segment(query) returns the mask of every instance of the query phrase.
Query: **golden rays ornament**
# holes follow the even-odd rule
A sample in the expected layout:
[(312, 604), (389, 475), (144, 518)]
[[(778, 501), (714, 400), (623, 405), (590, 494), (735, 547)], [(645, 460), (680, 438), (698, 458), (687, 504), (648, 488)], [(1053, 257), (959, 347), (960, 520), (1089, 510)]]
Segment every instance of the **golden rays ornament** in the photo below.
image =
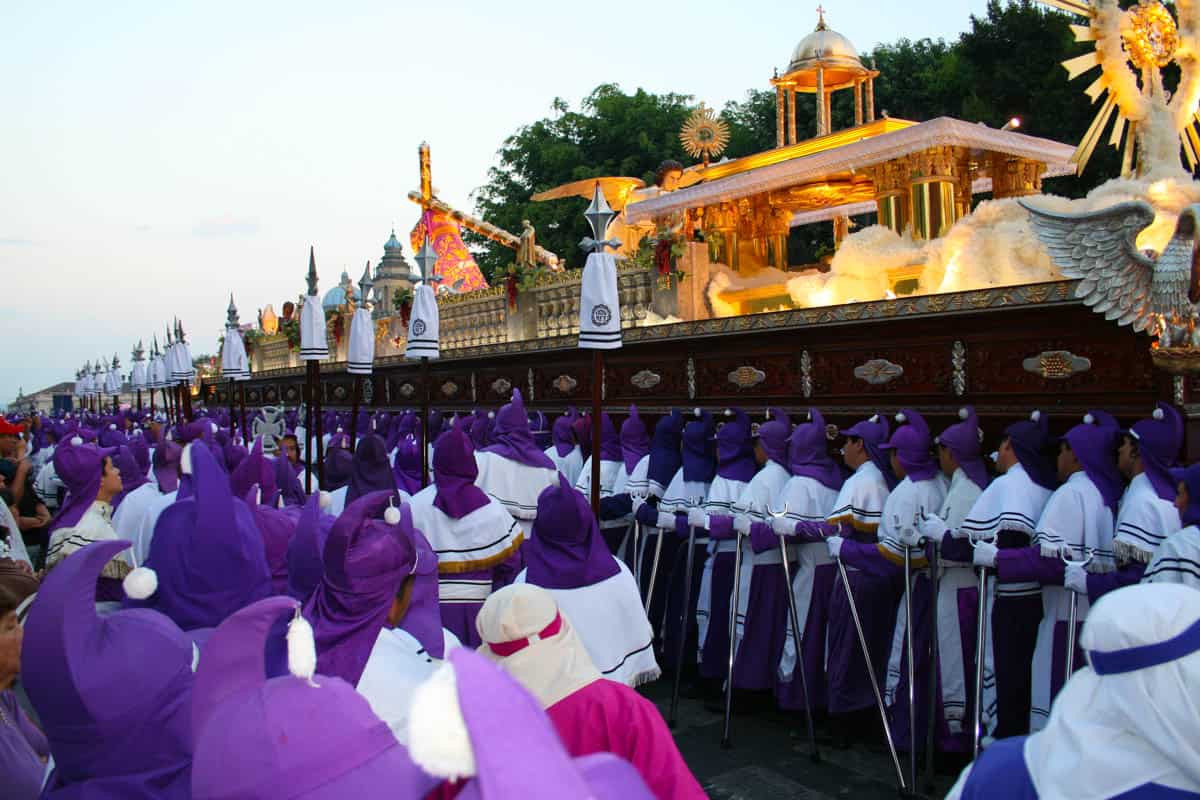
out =
[(679, 137), (686, 152), (694, 158), (702, 158), (703, 165), (707, 167), (711, 159), (720, 155), (728, 144), (730, 136), (728, 124), (716, 116), (715, 112), (702, 104), (691, 114), (681, 130)]
[[(1081, 173), (1110, 124), (1115, 119), (1107, 142), (1115, 148), (1123, 147), (1122, 176), (1179, 171), (1178, 151), (1181, 146), (1191, 171), (1200, 163), (1200, 135), (1197, 131), (1200, 96), (1200, 70), (1197, 62), (1200, 22), (1195, 0), (1182, 0), (1177, 4), (1178, 22), (1159, 0), (1142, 0), (1124, 11), (1115, 0), (1043, 0), (1046, 4), (1088, 18), (1088, 25), (1070, 25), (1077, 42), (1095, 42), (1095, 50), (1063, 62), (1071, 80), (1099, 67), (1102, 73), (1084, 91), (1100, 108), (1071, 159)], [(1180, 78), (1174, 94), (1164, 89), (1162, 69), (1174, 63), (1180, 68)]]

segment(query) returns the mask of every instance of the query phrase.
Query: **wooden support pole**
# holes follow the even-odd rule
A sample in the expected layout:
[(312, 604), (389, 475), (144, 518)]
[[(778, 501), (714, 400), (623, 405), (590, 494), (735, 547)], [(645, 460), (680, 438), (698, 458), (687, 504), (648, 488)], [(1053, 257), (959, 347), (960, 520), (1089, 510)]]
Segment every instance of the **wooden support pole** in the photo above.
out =
[(432, 439), (429, 430), (430, 398), (430, 384), (429, 357), (421, 357), (421, 393), (422, 397), (420, 431), (421, 431), (420, 446), (421, 472), (421, 483), (423, 488), (429, 485), (429, 460), (428, 455), (429, 443)]
[(599, 520), (600, 510), (600, 467), (602, 388), (604, 368), (604, 351), (596, 348), (593, 352), (593, 365), (591, 403), (592, 407), (591, 448), (591, 503), (595, 517)]

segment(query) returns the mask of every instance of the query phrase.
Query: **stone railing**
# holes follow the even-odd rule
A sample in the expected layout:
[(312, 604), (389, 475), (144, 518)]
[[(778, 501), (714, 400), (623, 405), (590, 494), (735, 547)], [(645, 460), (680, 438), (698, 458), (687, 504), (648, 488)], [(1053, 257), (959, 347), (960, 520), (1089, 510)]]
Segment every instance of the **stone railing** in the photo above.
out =
[(439, 348), (445, 350), (502, 343), (508, 340), (507, 327), (509, 312), (503, 288), (491, 288), (462, 295), (447, 295), (439, 298)]

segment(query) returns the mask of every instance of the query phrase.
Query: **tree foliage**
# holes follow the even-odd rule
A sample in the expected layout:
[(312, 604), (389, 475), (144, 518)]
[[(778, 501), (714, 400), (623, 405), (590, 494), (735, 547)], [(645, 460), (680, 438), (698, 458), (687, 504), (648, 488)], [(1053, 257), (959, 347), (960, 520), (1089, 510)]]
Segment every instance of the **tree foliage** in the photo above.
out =
[[(1083, 93), (1087, 80), (1068, 81), (1061, 61), (1084, 52), (1067, 27), (1078, 19), (1025, 1), (1003, 3), (991, 0), (983, 17), (972, 16), (969, 28), (956, 41), (903, 39), (876, 47), (862, 59), (881, 72), (875, 83), (876, 110), (894, 117), (917, 121), (949, 116), (999, 127), (1015, 115), (1022, 120), (1022, 132), (1074, 144), (1083, 136), (1096, 109)], [(570, 181), (605, 175), (638, 177), (651, 184), (656, 167), (666, 158), (686, 162), (677, 134), (696, 102), (692, 96), (671, 93), (658, 95), (639, 89), (631, 94), (610, 83), (597, 87), (575, 111), (562, 99), (554, 99), (549, 116), (522, 127), (504, 141), (486, 184), (475, 192), (477, 213), (505, 230), (518, 231), (526, 218), (537, 228), (539, 244), (578, 265), (583, 260), (577, 242), (589, 232), (581, 214), (587, 201), (580, 198), (533, 204), (530, 195)], [(732, 133), (725, 156), (735, 158), (775, 147), (776, 132), (775, 91), (769, 87), (749, 90), (743, 100), (727, 103), (721, 112)], [(1119, 154), (1104, 143), (1096, 150), (1084, 176), (1053, 179), (1046, 190), (1077, 197), (1119, 172)], [(467, 239), (480, 250), (479, 261), (486, 274), (512, 261), (512, 250), (470, 235)], [(853, 125), (853, 93), (837, 92), (831, 102), (835, 128)], [(815, 105), (809, 95), (797, 102), (797, 129), (803, 137), (815, 132)], [(804, 254), (821, 246), (826, 234), (814, 233), (798, 243)]]

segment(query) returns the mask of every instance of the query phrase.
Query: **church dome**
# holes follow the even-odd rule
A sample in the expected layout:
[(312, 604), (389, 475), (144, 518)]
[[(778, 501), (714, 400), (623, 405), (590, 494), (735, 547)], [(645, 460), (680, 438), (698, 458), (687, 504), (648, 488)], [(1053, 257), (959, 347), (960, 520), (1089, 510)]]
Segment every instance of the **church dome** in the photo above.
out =
[(322, 301), (322, 307), (327, 310), (334, 309), (347, 304), (349, 296), (353, 296), (358, 300), (359, 294), (350, 279), (347, 272), (343, 271), (338, 285), (329, 290), (325, 295)]
[(396, 237), (393, 229), (389, 238), (385, 244), (383, 245), (385, 252), (396, 251), (402, 251), (402, 246), (400, 242)]
[(816, 29), (801, 39), (793, 51), (785, 77), (800, 91), (816, 91), (816, 73), (819, 66), (824, 72), (824, 84), (827, 91), (850, 85), (856, 80), (867, 76), (871, 72), (861, 61), (853, 44), (843, 35), (827, 27), (822, 15)]
[(384, 253), (383, 257), (376, 267), (374, 277), (375, 281), (409, 281), (413, 270), (404, 255), (401, 242), (397, 239), (393, 230), (390, 237), (384, 245)]

